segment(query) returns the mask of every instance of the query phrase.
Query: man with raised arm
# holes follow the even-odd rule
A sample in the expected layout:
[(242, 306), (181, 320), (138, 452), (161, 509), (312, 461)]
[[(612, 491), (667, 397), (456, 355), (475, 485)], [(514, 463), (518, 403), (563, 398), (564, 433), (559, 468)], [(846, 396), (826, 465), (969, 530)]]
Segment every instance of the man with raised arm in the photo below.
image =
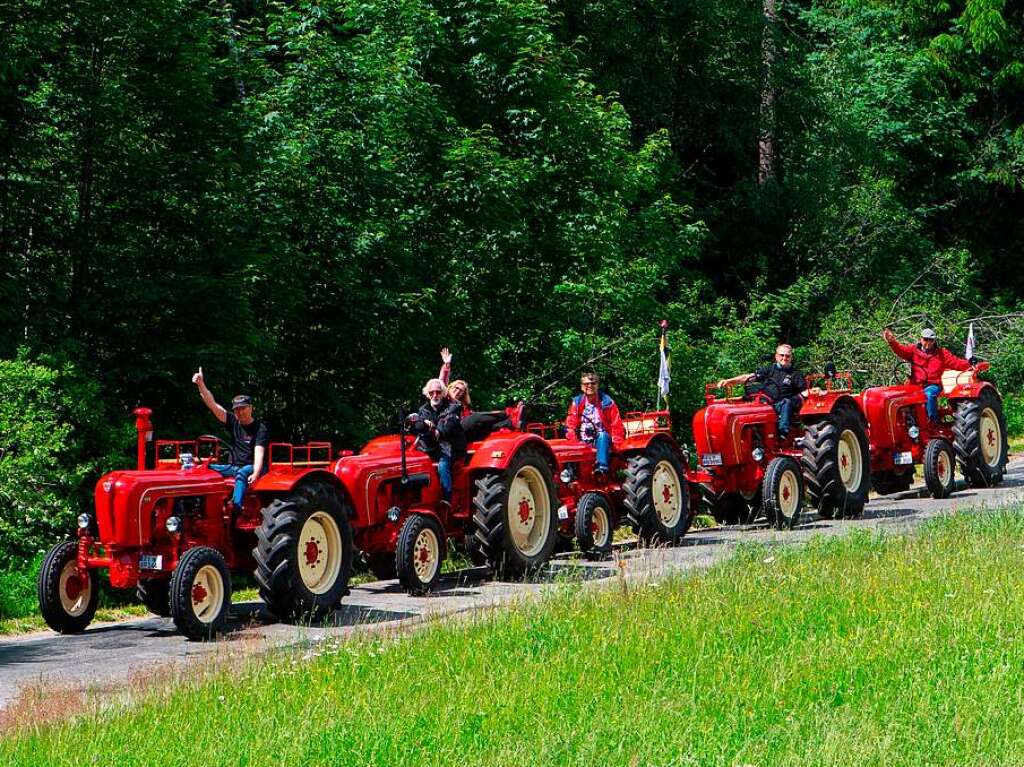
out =
[(235, 396), (232, 400), (230, 413), (217, 402), (205, 383), (201, 366), (191, 380), (197, 387), (204, 403), (219, 421), (226, 425), (232, 437), (231, 462), (226, 464), (212, 464), (210, 468), (225, 477), (232, 477), (236, 480), (231, 501), (235, 508), (240, 508), (248, 485), (253, 483), (263, 472), (269, 439), (266, 424), (253, 418), (252, 397), (242, 394)]
[(718, 381), (716, 387), (721, 388), (752, 381), (763, 384), (762, 390), (772, 401), (776, 412), (779, 438), (784, 440), (788, 435), (793, 416), (798, 413), (803, 403), (807, 387), (804, 375), (793, 367), (793, 347), (788, 344), (781, 344), (776, 347), (775, 361), (771, 366), (761, 368), (750, 374), (744, 374)]
[(898, 342), (891, 328), (884, 328), (883, 337), (897, 356), (911, 363), (910, 383), (922, 386), (926, 397), (926, 412), (931, 422), (938, 422), (938, 397), (942, 389), (941, 381), (944, 370), (949, 369), (964, 371), (971, 369), (971, 362), (957, 356), (938, 344), (934, 330), (930, 328), (922, 328), (920, 340), (917, 344), (902, 344)]

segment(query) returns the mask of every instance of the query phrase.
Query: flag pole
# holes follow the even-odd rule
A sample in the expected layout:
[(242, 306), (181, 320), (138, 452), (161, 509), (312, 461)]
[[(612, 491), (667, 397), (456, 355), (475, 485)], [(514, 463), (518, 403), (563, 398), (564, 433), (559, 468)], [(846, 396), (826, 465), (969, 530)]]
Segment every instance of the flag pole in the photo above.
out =
[(659, 339), (659, 371), (657, 383), (657, 409), (661, 410), (663, 400), (666, 410), (668, 406), (669, 385), (671, 380), (670, 369), (670, 349), (667, 339), (668, 320), (664, 319), (659, 323), (660, 330)]

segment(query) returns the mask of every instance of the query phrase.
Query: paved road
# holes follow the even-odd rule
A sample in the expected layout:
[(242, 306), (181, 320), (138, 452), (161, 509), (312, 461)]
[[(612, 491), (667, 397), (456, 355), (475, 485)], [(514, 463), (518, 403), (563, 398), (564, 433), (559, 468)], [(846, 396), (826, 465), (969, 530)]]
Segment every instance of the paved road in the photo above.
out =
[(405, 595), (394, 580), (355, 586), (342, 607), (323, 625), (299, 627), (270, 622), (258, 602), (233, 605), (230, 630), (224, 640), (211, 643), (188, 642), (175, 632), (170, 619), (150, 618), (93, 626), (82, 635), (65, 637), (46, 632), (0, 641), (0, 710), (15, 700), (24, 689), (45, 686), (47, 690), (114, 689), (141, 678), (213, 659), (228, 659), (274, 647), (371, 630), (409, 626), (433, 616), (446, 615), (499, 605), (537, 592), (567, 570), (590, 581), (613, 578), (621, 567), (629, 578), (657, 576), (670, 571), (705, 567), (724, 558), (740, 540), (787, 544), (804, 541), (816, 534), (838, 535), (854, 529), (873, 528), (903, 533), (927, 519), (955, 509), (986, 508), (1024, 499), (1024, 458), (1010, 462), (1006, 479), (999, 488), (979, 491), (962, 487), (950, 498), (939, 502), (925, 497), (920, 489), (870, 502), (862, 519), (850, 521), (829, 521), (810, 513), (795, 531), (779, 532), (760, 526), (719, 528), (688, 534), (682, 546), (669, 549), (637, 550), (627, 546), (617, 551), (615, 560), (601, 563), (586, 563), (556, 558), (542, 579), (528, 583), (487, 582), (480, 571), (466, 571), (444, 578), (440, 591), (428, 597), (413, 598)]

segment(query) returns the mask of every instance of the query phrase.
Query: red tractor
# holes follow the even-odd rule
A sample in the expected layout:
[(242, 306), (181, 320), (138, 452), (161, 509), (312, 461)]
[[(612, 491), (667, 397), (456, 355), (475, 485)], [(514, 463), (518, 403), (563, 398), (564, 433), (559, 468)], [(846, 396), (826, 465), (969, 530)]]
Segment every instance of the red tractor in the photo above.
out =
[(622, 420), (626, 435), (624, 443), (612, 455), (610, 470), (602, 475), (595, 472), (596, 450), (585, 443), (560, 439), (561, 424), (530, 424), (527, 428), (547, 436), (558, 463), (559, 532), (565, 542), (575, 536), (580, 551), (589, 558), (603, 558), (611, 552), (614, 529), (628, 522), (644, 544), (661, 543), (676, 544), (689, 528), (692, 519), (689, 486), (686, 480), (687, 457), (671, 434), (671, 419), (668, 411), (627, 412)]
[(910, 384), (868, 388), (860, 394), (861, 407), (867, 419), (871, 450), (871, 473), (874, 490), (881, 495), (908, 490), (913, 482), (915, 465), (922, 465), (927, 488), (934, 498), (949, 497), (955, 486), (955, 469), (958, 462), (964, 476), (973, 488), (996, 486), (1003, 479), (1008, 453), (1007, 430), (1000, 397), (993, 383), (979, 380), (978, 374), (988, 369), (988, 363), (982, 361), (971, 371), (946, 370), (942, 377), (943, 396), (939, 401), (939, 419), (937, 423), (928, 418), (925, 406), (926, 399), (922, 386)]
[(751, 522), (762, 512), (777, 529), (792, 528), (797, 522), (805, 499), (825, 517), (858, 515), (866, 502), (870, 483), (868, 437), (848, 373), (837, 373), (830, 364), (824, 374), (808, 377), (809, 382), (824, 382), (824, 388), (811, 388), (785, 441), (777, 434), (777, 416), (770, 399), (755, 386), (746, 385), (742, 396), (716, 396), (714, 384), (706, 385), (706, 406), (694, 414), (692, 423), (699, 465), (688, 479), (698, 485), (705, 507), (718, 521), (728, 524)]
[(110, 472), (97, 481), (94, 514), (79, 515), (77, 540), (58, 544), (46, 555), (39, 575), (38, 590), (42, 614), (48, 625), (60, 633), (80, 633), (91, 622), (97, 606), (99, 569), (106, 569), (113, 588), (136, 588), (141, 601), (155, 614), (171, 617), (179, 631), (191, 639), (211, 638), (224, 624), (231, 602), (231, 573), (254, 573), (269, 609), (281, 618), (320, 615), (335, 607), (347, 590), (353, 554), (350, 513), (335, 477), (328, 471), (331, 455), (330, 443), (289, 444), (271, 443), (268, 453), (269, 467), (245, 496), (243, 508), (234, 514), (227, 512), (234, 482), (208, 468), (218, 460), (224, 442), (210, 435), (187, 441), (156, 441), (154, 468), (146, 468), (146, 443), (152, 439), (151, 411), (142, 407), (135, 411), (138, 436), (136, 470)]

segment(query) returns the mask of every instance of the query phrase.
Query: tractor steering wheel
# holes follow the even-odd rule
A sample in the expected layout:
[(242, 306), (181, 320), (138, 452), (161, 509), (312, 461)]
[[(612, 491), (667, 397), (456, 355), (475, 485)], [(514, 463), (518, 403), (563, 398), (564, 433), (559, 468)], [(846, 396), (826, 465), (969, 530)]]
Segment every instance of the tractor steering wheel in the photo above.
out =
[(225, 454), (230, 457), (232, 450), (232, 446), (225, 440), (218, 436), (210, 434), (203, 434), (198, 437), (198, 440), (209, 441), (215, 441), (218, 445), (220, 449), (220, 455), (218, 456), (211, 455), (206, 460), (208, 464), (213, 463), (215, 458), (220, 457), (224, 457)]

